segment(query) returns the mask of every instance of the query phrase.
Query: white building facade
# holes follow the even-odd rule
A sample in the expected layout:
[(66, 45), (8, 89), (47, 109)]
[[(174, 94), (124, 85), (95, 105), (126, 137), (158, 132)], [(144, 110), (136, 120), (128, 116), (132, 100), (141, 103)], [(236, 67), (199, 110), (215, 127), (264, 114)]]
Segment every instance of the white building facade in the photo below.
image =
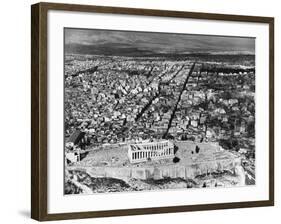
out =
[(145, 162), (151, 160), (157, 160), (162, 159), (173, 158), (174, 156), (174, 144), (171, 142), (167, 140), (163, 140), (163, 141), (152, 142), (140, 143), (132, 144), (128, 144), (128, 156), (131, 163)]

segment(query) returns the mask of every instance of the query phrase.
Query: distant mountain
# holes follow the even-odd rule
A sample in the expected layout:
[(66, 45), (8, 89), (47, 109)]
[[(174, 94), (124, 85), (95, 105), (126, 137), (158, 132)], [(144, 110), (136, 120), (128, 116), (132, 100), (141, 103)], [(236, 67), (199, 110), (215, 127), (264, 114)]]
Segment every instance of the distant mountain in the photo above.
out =
[(80, 54), (95, 55), (118, 56), (139, 56), (137, 57), (146, 56), (153, 56), (158, 57), (165, 56), (169, 57), (177, 55), (186, 56), (190, 56), (223, 55), (254, 55), (250, 52), (238, 51), (203, 51), (205, 50), (198, 51), (192, 50), (188, 52), (185, 51), (181, 52), (180, 51), (168, 52), (164, 50), (148, 49), (146, 48), (134, 47), (128, 44), (120, 43), (116, 44), (115, 42), (110, 44), (91, 45), (75, 44), (65, 44), (65, 52), (68, 54)]
[(69, 44), (65, 45), (65, 52), (67, 53), (84, 54), (99, 55), (128, 56), (143, 56), (155, 54), (156, 52), (151, 51), (146, 49), (140, 49), (136, 47), (132, 47), (125, 44), (113, 44), (107, 45), (109, 44), (96, 45), (92, 45), (72, 44)]
[(108, 55), (130, 56), (165, 55), (187, 55), (194, 54), (229, 55), (254, 54), (255, 50), (255, 39), (250, 37), (219, 36), (207, 35), (184, 34), (172, 33), (145, 32), (133, 31), (108, 30), (90, 29), (75, 29), (67, 28), (65, 31), (65, 47), (66, 53), (85, 54)]

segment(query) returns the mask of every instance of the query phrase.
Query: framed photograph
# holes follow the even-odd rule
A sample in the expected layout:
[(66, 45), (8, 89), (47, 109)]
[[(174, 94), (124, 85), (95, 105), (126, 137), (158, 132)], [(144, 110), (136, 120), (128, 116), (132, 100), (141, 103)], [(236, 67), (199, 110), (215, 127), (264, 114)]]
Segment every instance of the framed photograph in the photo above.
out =
[(274, 18), (264, 17), (126, 8), (48, 3), (32, 4), (32, 47), (31, 51), (32, 89), (32, 148), (32, 194), (31, 217), (39, 221), (50, 220), (165, 213), (231, 208), (274, 206)]

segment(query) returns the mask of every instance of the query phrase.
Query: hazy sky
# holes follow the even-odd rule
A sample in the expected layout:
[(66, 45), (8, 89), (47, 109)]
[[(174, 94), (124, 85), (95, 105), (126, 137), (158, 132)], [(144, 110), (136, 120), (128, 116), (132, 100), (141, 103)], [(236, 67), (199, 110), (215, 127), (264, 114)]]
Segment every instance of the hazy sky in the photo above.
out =
[[(92, 52), (110, 49), (110, 53), (115, 50), (119, 51), (131, 49), (137, 50), (143, 52), (147, 51), (157, 53), (191, 53), (198, 52), (221, 53), (229, 52), (232, 53), (237, 53), (254, 54), (255, 50), (255, 38), (215, 36), (195, 35), (182, 34), (160, 33), (136, 32), (121, 31), (80, 29), (71, 29), (67, 28), (65, 31), (65, 42), (68, 51), (75, 51), (78, 49), (88, 49)], [(70, 52), (74, 54), (78, 52)]]

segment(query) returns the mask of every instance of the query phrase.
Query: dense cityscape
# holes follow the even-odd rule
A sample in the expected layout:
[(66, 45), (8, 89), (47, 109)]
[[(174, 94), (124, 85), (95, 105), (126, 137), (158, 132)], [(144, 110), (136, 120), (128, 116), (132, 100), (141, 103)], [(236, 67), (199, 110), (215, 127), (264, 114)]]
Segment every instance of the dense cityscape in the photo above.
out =
[[(65, 134), (66, 138), (78, 128), (87, 133), (89, 146), (96, 146), (107, 143), (115, 143), (133, 140), (141, 140), (153, 138), (167, 138), (181, 140), (219, 141), (224, 147), (235, 149), (243, 148), (254, 149), (255, 123), (255, 110), (254, 93), (255, 89), (254, 62), (254, 56), (242, 56), (246, 59), (243, 64), (236, 62), (238, 56), (227, 57), (222, 63), (209, 59), (217, 56), (208, 57), (202, 60), (199, 56), (185, 59), (141, 58), (88, 56), (74, 55), (67, 55), (66, 59), (65, 86)], [(190, 69), (194, 67), (191, 75)]]

